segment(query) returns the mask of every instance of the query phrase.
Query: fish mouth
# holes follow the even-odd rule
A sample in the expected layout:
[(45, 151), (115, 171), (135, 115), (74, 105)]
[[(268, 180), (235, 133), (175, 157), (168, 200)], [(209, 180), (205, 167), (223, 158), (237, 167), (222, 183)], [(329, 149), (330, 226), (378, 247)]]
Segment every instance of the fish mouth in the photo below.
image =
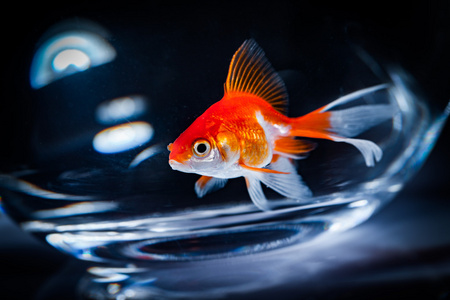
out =
[(180, 162), (174, 159), (169, 159), (169, 164), (172, 168), (174, 170), (181, 170), (183, 167), (185, 165)]
[(173, 170), (180, 171), (186, 173), (195, 173), (195, 172), (192, 167), (189, 163), (182, 163), (174, 159), (169, 159), (169, 164)]
[(182, 164), (180, 162), (174, 159), (169, 159), (169, 165), (177, 165)]

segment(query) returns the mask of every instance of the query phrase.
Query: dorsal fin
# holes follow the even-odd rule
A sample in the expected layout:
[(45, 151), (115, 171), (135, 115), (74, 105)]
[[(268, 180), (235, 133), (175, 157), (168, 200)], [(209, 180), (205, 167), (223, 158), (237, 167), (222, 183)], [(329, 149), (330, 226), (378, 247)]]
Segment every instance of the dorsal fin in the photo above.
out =
[(230, 66), (226, 82), (224, 86), (226, 96), (236, 93), (247, 93), (255, 95), (263, 99), (272, 105), (277, 110), (282, 113), (287, 113), (288, 97), (284, 82), (274, 70), (270, 63), (265, 56), (264, 52), (258, 44), (252, 38), (244, 42), (236, 52), (233, 57)]

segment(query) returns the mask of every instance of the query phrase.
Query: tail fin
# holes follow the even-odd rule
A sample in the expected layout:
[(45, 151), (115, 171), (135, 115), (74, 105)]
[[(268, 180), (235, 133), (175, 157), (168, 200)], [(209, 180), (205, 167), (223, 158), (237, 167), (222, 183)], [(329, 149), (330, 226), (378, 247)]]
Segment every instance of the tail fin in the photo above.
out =
[(333, 107), (347, 103), (368, 94), (389, 87), (386, 85), (380, 85), (360, 90), (340, 98), (325, 106), (304, 116), (293, 119), (292, 127), (290, 134), (294, 136), (316, 138), (332, 140), (338, 142), (343, 142), (351, 144), (357, 148), (364, 157), (367, 166), (372, 166), (382, 158), (382, 151), (380, 147), (371, 141), (367, 140), (351, 138), (393, 117), (396, 111), (393, 106), (380, 104), (374, 105), (363, 105), (345, 109), (330, 111)]

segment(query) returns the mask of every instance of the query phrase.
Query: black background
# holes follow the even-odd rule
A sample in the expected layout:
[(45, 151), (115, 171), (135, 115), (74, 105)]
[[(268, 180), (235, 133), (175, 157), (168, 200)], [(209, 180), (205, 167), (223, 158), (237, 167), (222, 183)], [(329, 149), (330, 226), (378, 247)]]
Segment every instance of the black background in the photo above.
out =
[[(423, 1), (398, 4), (391, 1), (364, 1), (348, 3), (340, 1), (328, 1), (219, 2), (190, 3), (163, 1), (153, 1), (146, 3), (129, 1), (125, 3), (78, 1), (46, 5), (39, 3), (14, 3), (3, 10), (2, 27), (2, 80), (0, 105), (1, 163), (8, 166), (27, 152), (10, 146), (21, 144), (29, 125), (23, 118), (23, 107), (35, 105), (28, 100), (32, 92), (28, 83), (28, 72), (35, 46), (44, 32), (55, 23), (71, 18), (85, 18), (126, 31), (130, 28), (153, 28), (168, 40), (177, 39), (172, 45), (176, 46), (165, 61), (178, 67), (177, 72), (169, 82), (174, 87), (192, 94), (202, 88), (202, 97), (216, 97), (222, 92), (220, 79), (208, 92), (200, 81), (216, 71), (196, 68), (196, 61), (182, 61), (188, 54), (196, 51), (205, 43), (213, 44), (216, 51), (208, 54), (205, 60), (213, 60), (215, 56), (228, 57), (245, 38), (253, 37), (263, 44), (283, 40), (295, 45), (302, 42), (297, 33), (302, 26), (329, 26), (337, 23), (335, 31), (320, 39), (347, 37), (358, 42), (387, 61), (398, 63), (414, 76), (425, 96), (433, 106), (443, 110), (450, 97), (450, 5), (448, 1)], [(398, 230), (385, 234), (386, 240), (373, 241), (373, 246), (385, 250), (382, 254), (373, 252), (373, 260), (361, 261), (359, 265), (341, 265), (333, 276), (348, 278), (346, 283), (338, 286), (332, 284), (330, 277), (307, 287), (294, 284), (295, 280), (280, 289), (249, 296), (264, 299), (282, 298), (335, 299), (349, 299), (408, 298), (414, 296), (424, 299), (450, 299), (450, 253), (449, 154), (449, 129), (447, 125), (425, 166), (392, 203), (367, 222), (354, 230), (369, 234), (376, 224), (390, 222)], [(6, 217), (0, 216), (0, 286), (2, 299), (31, 299), (37, 295), (43, 299), (75, 299), (74, 287), (84, 265), (38, 242), (20, 231)], [(411, 244), (410, 251), (400, 253), (384, 247), (391, 240), (399, 240), (407, 248)], [(139, 31), (129, 37), (130, 47), (139, 47), (139, 43), (145, 43), (145, 36), (138, 39)], [(67, 263), (78, 266), (79, 272), (61, 272)], [(220, 69), (221, 79), (226, 69), (226, 59)], [(225, 45), (222, 41), (234, 40), (234, 45)], [(274, 64), (282, 65), (284, 61), (275, 59)], [(360, 251), (371, 251), (366, 248), (361, 246)], [(54, 276), (66, 278), (58, 281)]]

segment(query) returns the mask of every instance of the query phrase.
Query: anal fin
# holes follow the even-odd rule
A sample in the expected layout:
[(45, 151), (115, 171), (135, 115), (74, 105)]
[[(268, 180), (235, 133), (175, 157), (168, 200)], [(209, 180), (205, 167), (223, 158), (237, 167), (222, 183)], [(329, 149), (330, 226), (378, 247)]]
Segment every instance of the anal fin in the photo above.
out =
[(283, 157), (279, 157), (277, 160), (272, 162), (267, 168), (278, 170), (284, 172), (280, 174), (274, 173), (266, 173), (262, 174), (259, 178), (264, 184), (278, 193), (288, 198), (302, 201), (303, 200), (307, 200), (312, 197), (312, 193), (308, 187), (304, 184), (301, 177), (297, 172), (294, 166), (289, 158)]
[[(296, 170), (289, 158), (277, 156), (268, 167), (270, 171), (277, 171), (275, 172), (249, 172), (245, 176), (245, 178), (249, 194), (251, 199), (256, 206), (262, 210), (269, 210), (277, 206), (299, 204), (311, 201), (312, 193), (308, 187), (302, 182), (301, 176), (297, 174)], [(280, 200), (272, 201), (267, 200), (261, 187), (261, 182), (267, 186), (288, 199), (284, 201)]]
[(267, 211), (271, 209), (271, 207), (268, 201), (263, 192), (259, 179), (254, 176), (245, 176), (245, 179), (249, 195), (253, 203), (260, 209), (264, 211)]

